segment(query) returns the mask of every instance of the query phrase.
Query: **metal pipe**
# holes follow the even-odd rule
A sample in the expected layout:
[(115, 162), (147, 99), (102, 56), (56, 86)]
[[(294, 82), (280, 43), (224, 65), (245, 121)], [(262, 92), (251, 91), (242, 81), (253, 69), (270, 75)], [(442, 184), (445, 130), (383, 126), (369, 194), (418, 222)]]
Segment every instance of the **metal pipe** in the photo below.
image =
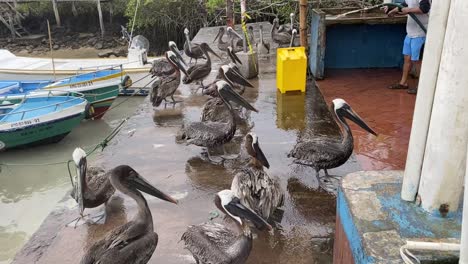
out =
[(426, 145), (427, 135), (429, 127), (437, 80), (438, 79), (439, 69), (444, 42), (442, 41), (445, 37), (447, 22), (451, 1), (434, 1), (429, 22), (429, 33), (428, 31), (425, 47), (425, 54), (430, 54), (429, 56), (425, 56), (422, 65), (419, 81), (419, 86), (414, 113), (413, 121), (405, 170), (401, 194), (402, 199), (411, 202), (415, 200), (419, 188), (421, 173)]
[[(468, 139), (468, 120), (466, 116), (468, 109), (468, 75), (465, 70), (468, 59), (468, 50), (466, 46), (468, 39), (468, 32), (465, 27), (468, 23), (468, 0), (452, 0), (450, 7), (439, 72), (437, 82), (437, 88), (435, 92), (431, 118), (424, 157), (419, 193), (422, 208), (429, 212), (443, 217), (450, 216), (458, 210), (463, 189), (463, 179), (465, 172), (466, 158)], [(441, 1), (433, 1), (436, 3)]]

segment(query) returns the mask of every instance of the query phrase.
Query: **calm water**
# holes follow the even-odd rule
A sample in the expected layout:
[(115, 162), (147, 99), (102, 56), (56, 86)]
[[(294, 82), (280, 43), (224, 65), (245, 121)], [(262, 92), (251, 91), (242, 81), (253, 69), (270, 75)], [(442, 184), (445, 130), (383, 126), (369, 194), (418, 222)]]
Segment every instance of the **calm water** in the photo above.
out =
[[(61, 164), (50, 166), (0, 166), (0, 210), (1, 214), (0, 221), (0, 264), (9, 263), (15, 254), (38, 228), (46, 217), (63, 197), (70, 188), (70, 182), (66, 165)], [(141, 97), (119, 97), (114, 104), (128, 100), (105, 115), (103, 120), (89, 121), (83, 122), (64, 139), (60, 143), (21, 150), (17, 150), (0, 153), (0, 163), (12, 164), (17, 163), (37, 164), (50, 163), (70, 159), (72, 151), (78, 146), (85, 147), (92, 146), (100, 142), (113, 128), (119, 124), (121, 119), (133, 113), (138, 105), (145, 99)]]

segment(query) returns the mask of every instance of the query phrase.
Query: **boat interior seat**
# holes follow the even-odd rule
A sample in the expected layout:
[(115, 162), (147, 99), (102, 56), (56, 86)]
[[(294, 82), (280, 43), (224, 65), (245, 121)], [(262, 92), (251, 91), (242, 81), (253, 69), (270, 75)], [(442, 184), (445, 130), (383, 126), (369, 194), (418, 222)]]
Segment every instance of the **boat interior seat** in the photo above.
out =
[(0, 96), (2, 95), (6, 95), (11, 94), (18, 93), (22, 90), (19, 82), (9, 82), (0, 85)]

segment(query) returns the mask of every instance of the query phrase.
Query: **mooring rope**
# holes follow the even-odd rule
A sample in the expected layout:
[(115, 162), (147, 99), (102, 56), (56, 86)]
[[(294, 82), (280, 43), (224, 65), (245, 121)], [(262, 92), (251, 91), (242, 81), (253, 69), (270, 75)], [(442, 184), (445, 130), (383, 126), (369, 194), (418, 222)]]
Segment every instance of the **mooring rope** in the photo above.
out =
[[(45, 163), (8, 163), (0, 162), (0, 173), (2, 167), (30, 167), (51, 166), (67, 164), (69, 175), (73, 185), (72, 175), (69, 164), (74, 161), (69, 159), (65, 160)], [(91, 150), (87, 152), (87, 156), (93, 155), (100, 147), (102, 151), (107, 147), (109, 143), (118, 133), (121, 129), (124, 124), (131, 118), (128, 116), (122, 120), (100, 143), (93, 145)], [(147, 87), (153, 80), (152, 80), (144, 86), (140, 88), (136, 89), (134, 93), (130, 95), (124, 100), (118, 104), (114, 105), (105, 112), (106, 113), (120, 106), (129, 100), (134, 96)], [(144, 79), (150, 75), (149, 73), (143, 77), (133, 83), (136, 83)]]

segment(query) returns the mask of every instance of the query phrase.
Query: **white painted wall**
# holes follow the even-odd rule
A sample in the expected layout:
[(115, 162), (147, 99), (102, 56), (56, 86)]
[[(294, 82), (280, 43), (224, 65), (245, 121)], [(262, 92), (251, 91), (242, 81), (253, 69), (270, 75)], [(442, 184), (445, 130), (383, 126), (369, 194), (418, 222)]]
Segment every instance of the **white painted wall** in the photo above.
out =
[(468, 72), (467, 68), (468, 62), (468, 15), (468, 0), (452, 0), (450, 8), (442, 55), (432, 111), (419, 190), (423, 208), (429, 212), (438, 211), (442, 204), (448, 204), (450, 213), (456, 211), (459, 206), (459, 201), (462, 193), (465, 170), (468, 139)]
[(444, 41), (442, 41), (445, 37), (447, 22), (451, 0), (433, 0), (431, 11), (427, 37), (424, 54), (425, 54), (421, 70), (420, 76), (418, 93), (415, 108), (407, 158), (401, 195), (402, 199), (411, 202), (415, 200), (418, 191), (428, 131), (431, 115), (433, 102), (439, 70), (440, 63)]

